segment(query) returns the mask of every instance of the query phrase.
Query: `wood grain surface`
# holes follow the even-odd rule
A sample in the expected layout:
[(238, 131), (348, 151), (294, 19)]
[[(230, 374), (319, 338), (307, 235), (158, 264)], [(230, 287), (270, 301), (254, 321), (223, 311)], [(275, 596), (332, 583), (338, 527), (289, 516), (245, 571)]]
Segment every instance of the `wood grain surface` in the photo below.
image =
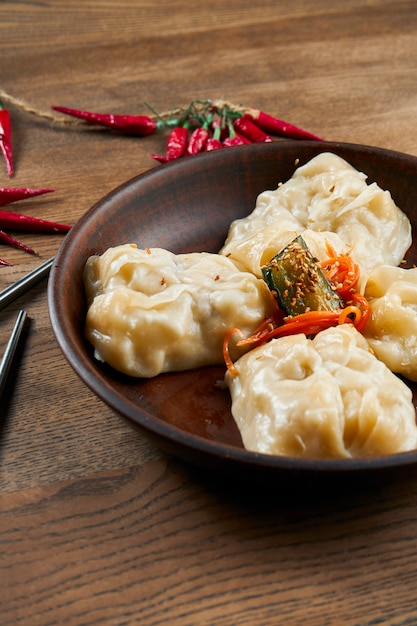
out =
[[(49, 323), (45, 280), (0, 312), (0, 356), (19, 309), (27, 309), (30, 322), (0, 409), (3, 425), (0, 432), (0, 623), (6, 625), (226, 625), (411, 625), (417, 623), (417, 484), (413, 481), (352, 492), (285, 495), (270, 489), (257, 495), (246, 485), (231, 485), (166, 455), (119, 419), (79, 381), (57, 346)], [(76, 0), (15, 1), (0, 1), (0, 89), (25, 105), (7, 104), (12, 116), (15, 175), (10, 180), (0, 158), (0, 186), (54, 187), (55, 193), (14, 206), (22, 212), (72, 224), (93, 204), (123, 181), (156, 166), (149, 153), (164, 150), (165, 136), (136, 138), (78, 129), (49, 120), (51, 104), (115, 113), (148, 113), (145, 102), (163, 112), (196, 98), (221, 98), (259, 108), (331, 140), (379, 146), (417, 155), (417, 4), (412, 0), (348, 0), (212, 1)], [(56, 253), (63, 236), (26, 234), (19, 237), (39, 250), (39, 259), (1, 245), (0, 254), (14, 265), (0, 268), (0, 290)]]

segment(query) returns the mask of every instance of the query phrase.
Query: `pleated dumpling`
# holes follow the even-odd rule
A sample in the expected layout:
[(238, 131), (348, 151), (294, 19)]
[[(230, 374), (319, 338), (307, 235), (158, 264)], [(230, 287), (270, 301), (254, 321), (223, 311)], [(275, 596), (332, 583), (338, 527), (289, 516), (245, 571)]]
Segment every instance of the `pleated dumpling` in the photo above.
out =
[(380, 266), (367, 275), (362, 288), (369, 302), (371, 310), (371, 317), (364, 331), (364, 335), (377, 357), (385, 363), (391, 370), (417, 382), (417, 268), (410, 269), (388, 266)]
[(151, 377), (163, 372), (184, 370), (206, 365), (223, 363), (222, 345), (225, 334), (232, 326), (238, 326), (244, 334), (251, 334), (262, 320), (271, 314), (273, 305), (270, 293), (265, 283), (248, 272), (239, 271), (230, 259), (216, 254), (196, 253), (177, 255), (159, 248), (140, 249), (132, 245), (122, 245), (108, 249), (103, 255), (90, 257), (85, 265), (84, 278), (88, 307), (85, 329), (86, 337), (94, 347), (96, 358), (131, 376)]
[(383, 190), (375, 183), (367, 184), (365, 174), (358, 171), (340, 157), (325, 151), (297, 169), (291, 178), (273, 190), (263, 192), (259, 195), (253, 212), (245, 218), (237, 219), (230, 225), (229, 232), (221, 253), (229, 256), (244, 268), (260, 276), (261, 266), (267, 263), (297, 235), (302, 235), (313, 255), (323, 262), (328, 256), (327, 243), (331, 244), (338, 254), (349, 252), (363, 272), (381, 264), (398, 265), (411, 243), (411, 225), (406, 215), (397, 207), (388, 191)]
[(370, 352), (366, 340), (351, 324), (345, 324), (321, 332), (312, 340), (301, 334), (275, 339), (242, 356), (235, 364), (238, 375), (226, 374), (226, 382), (230, 390), (232, 401), (232, 414), (240, 431), (245, 449), (268, 454), (310, 458), (347, 458), (389, 454), (417, 448), (417, 435), (416, 418), (410, 389)]

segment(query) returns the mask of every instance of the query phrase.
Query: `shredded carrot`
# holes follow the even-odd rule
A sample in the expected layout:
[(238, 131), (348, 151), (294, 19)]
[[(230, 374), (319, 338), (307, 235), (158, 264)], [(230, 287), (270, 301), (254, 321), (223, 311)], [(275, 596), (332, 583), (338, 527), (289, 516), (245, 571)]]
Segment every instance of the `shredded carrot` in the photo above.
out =
[(300, 314), (292, 318), (285, 318), (284, 323), (260, 334), (255, 334), (247, 338), (238, 341), (237, 346), (251, 345), (255, 348), (255, 345), (260, 345), (275, 337), (303, 333), (307, 335), (317, 334), (321, 330), (337, 325), (340, 313), (340, 309), (332, 311), (312, 311)]
[[(362, 316), (361, 310), (358, 306), (350, 305), (342, 309), (340, 313), (338, 323), (340, 324), (349, 323), (353, 323), (356, 327)], [(354, 315), (353, 319), (348, 316)]]
[(340, 296), (344, 298), (350, 295), (356, 286), (360, 276), (360, 271), (359, 267), (347, 253), (345, 254), (337, 255), (333, 248), (327, 243), (327, 250), (333, 254), (325, 261), (321, 263), (321, 267), (323, 270), (327, 279), (332, 282)]
[(256, 344), (261, 344), (268, 340), (271, 332), (272, 331), (283, 324), (285, 315), (284, 311), (278, 308), (278, 305), (276, 310), (271, 316), (266, 319), (258, 326), (250, 337), (240, 340), (236, 345), (241, 346), (248, 344), (252, 345), (254, 348)]
[[(350, 256), (350, 252), (338, 255), (332, 246), (326, 241), (326, 247), (330, 257), (320, 265), (326, 276), (333, 285), (335, 290), (342, 298), (347, 305), (342, 309), (315, 311), (310, 311), (291, 317), (283, 317), (284, 313), (279, 309), (270, 317), (262, 322), (252, 335), (241, 339), (237, 342), (237, 346), (249, 346), (253, 348), (263, 344), (276, 337), (291, 335), (301, 333), (308, 335), (315, 335), (325, 329), (346, 323), (353, 324), (358, 331), (362, 332), (370, 318), (371, 312), (369, 303), (365, 297), (355, 291), (360, 275), (360, 269)], [(223, 351), (224, 360), (229, 371), (232, 375), (237, 375), (237, 370), (230, 357), (228, 346), (231, 335), (236, 332), (243, 338), (242, 332), (236, 328), (231, 328), (224, 338)]]
[(229, 349), (229, 342), (231, 337), (234, 333), (238, 333), (240, 337), (244, 336), (240, 329), (236, 328), (230, 328), (227, 332), (224, 338), (223, 343), (223, 357), (227, 368), (230, 374), (234, 376), (238, 375), (238, 372), (230, 356)]
[(308, 335), (314, 335), (323, 330), (330, 327), (345, 323), (352, 323), (360, 333), (363, 330), (369, 318), (370, 312), (369, 304), (364, 296), (357, 294), (351, 294), (351, 301), (357, 304), (349, 304), (346, 308), (329, 311), (311, 311), (292, 317), (285, 318), (284, 323), (274, 327), (265, 327), (260, 331), (255, 333), (249, 337), (239, 340), (236, 346), (245, 346), (250, 345), (253, 347), (265, 343), (273, 338), (283, 336), (301, 333)]
[(299, 333), (303, 333), (307, 335), (314, 334), (331, 326), (337, 325), (340, 312), (340, 310), (335, 310), (331, 311), (310, 311), (296, 316), (292, 318), (286, 318), (284, 325), (276, 329), (276, 330), (272, 336), (279, 336)]
[(367, 299), (363, 295), (356, 293), (352, 293), (350, 299), (359, 306), (361, 311), (361, 316), (359, 320), (355, 324), (355, 326), (359, 332), (363, 331), (367, 324), (371, 315), (371, 311), (369, 303)]

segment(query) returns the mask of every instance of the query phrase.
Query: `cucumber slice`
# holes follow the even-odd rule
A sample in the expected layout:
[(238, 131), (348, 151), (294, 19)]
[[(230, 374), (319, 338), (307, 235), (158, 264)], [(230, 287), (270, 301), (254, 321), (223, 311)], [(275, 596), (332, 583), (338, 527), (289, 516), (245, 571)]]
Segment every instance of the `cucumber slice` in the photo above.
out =
[(270, 290), (276, 294), (279, 306), (283, 309), (287, 316), (295, 316), (310, 311), (336, 310), (345, 307), (344, 303), (332, 284), (326, 277), (320, 266), (319, 262), (311, 253), (302, 237), (298, 235), (262, 269), (263, 277)]

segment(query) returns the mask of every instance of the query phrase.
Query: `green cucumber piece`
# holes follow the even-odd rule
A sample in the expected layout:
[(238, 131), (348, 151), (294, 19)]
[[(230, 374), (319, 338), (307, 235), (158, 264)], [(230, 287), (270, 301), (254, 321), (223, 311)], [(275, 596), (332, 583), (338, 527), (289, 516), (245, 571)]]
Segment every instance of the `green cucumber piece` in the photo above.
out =
[(262, 269), (263, 277), (269, 288), (276, 295), (279, 306), (283, 309), (287, 316), (295, 316), (310, 311), (336, 310), (344, 307), (344, 303), (332, 284), (326, 277), (318, 261), (312, 254), (301, 236), (297, 236)]

